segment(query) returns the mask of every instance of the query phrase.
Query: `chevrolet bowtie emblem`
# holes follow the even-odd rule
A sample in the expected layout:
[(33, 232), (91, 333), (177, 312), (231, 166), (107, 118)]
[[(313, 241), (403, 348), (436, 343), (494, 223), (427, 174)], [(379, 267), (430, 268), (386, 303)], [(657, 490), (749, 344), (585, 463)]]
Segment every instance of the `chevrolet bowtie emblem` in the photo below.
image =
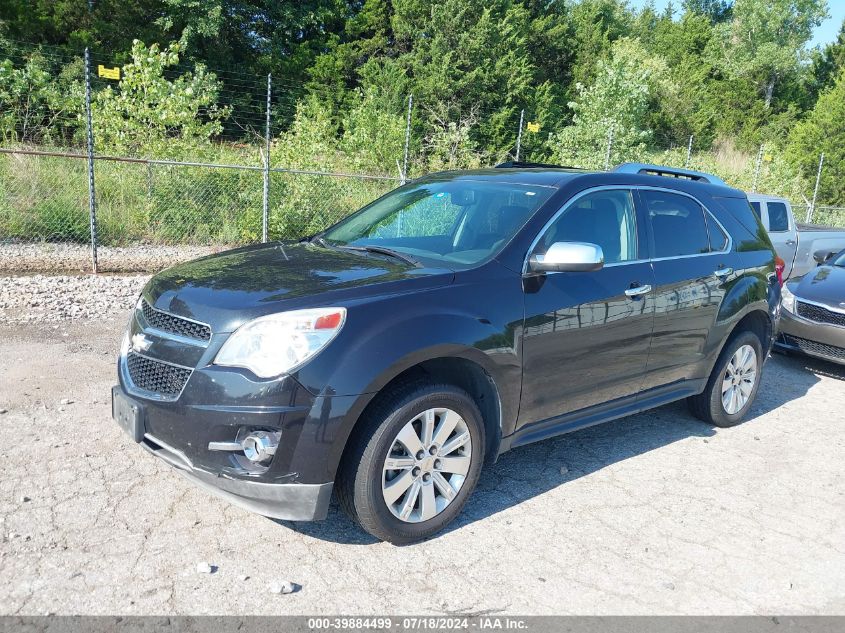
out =
[(140, 333), (136, 333), (131, 339), (132, 349), (136, 352), (144, 352), (150, 349), (152, 345), (152, 341), (145, 336), (144, 334)]

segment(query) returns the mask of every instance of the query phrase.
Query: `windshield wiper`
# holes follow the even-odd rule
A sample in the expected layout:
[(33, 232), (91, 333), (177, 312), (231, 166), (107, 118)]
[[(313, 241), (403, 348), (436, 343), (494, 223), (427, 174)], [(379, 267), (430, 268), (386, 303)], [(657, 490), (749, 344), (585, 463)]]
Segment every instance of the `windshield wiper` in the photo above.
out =
[(390, 256), (410, 264), (418, 267), (421, 265), (420, 262), (405, 254), (385, 247), (372, 245), (360, 246), (339, 245), (338, 248), (351, 250), (368, 252)]
[(321, 246), (326, 248), (330, 248), (332, 246), (320, 235), (315, 233), (315, 235), (303, 238), (300, 242), (305, 242), (313, 244), (317, 244)]

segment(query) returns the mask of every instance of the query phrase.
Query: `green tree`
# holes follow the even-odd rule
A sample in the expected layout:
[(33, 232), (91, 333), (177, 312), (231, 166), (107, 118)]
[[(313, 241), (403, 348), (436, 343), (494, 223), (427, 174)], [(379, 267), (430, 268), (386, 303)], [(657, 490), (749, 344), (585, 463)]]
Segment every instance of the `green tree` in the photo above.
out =
[(405, 120), (384, 106), (384, 101), (375, 89), (371, 88), (369, 91), (359, 96), (359, 102), (348, 114), (343, 123), (344, 131), (340, 144), (342, 151), (349, 157), (349, 161), (355, 170), (364, 173), (385, 174), (398, 175), (396, 160), (401, 160), (403, 155), (405, 132)]
[(706, 17), (714, 24), (724, 22), (730, 19), (732, 11), (733, 0), (684, 0), (683, 5), (685, 13), (690, 14), (698, 14)]
[(733, 7), (732, 20), (720, 26), (723, 68), (731, 77), (749, 79), (755, 83), (767, 109), (771, 107), (775, 89), (779, 82), (798, 72), (806, 56), (805, 47), (814, 30), (828, 14), (826, 0), (737, 0)]
[(609, 55), (613, 42), (622, 37), (629, 35), (632, 27), (632, 15), (625, 2), (618, 0), (583, 0), (573, 6), (571, 12), (571, 27), (575, 45), (573, 76), (574, 83), (590, 84), (598, 71), (599, 63)]
[(43, 144), (62, 143), (73, 137), (76, 126), (76, 115), (81, 109), (81, 85), (73, 86), (65, 74), (55, 78), (51, 65), (42, 54), (37, 51), (25, 60), (22, 65), (16, 66), (11, 59), (0, 60), (0, 138), (6, 142), (39, 143)]
[(613, 45), (610, 59), (600, 63), (595, 82), (591, 86), (578, 85), (578, 98), (570, 106), (574, 112), (572, 124), (550, 138), (550, 145), (563, 164), (592, 168), (603, 167), (606, 146), (611, 132), (613, 136), (612, 163), (635, 159), (643, 154), (651, 141), (652, 134), (647, 125), (650, 107), (659, 91), (672, 90), (665, 61), (649, 54), (638, 41), (625, 38), (618, 41)]
[(814, 52), (813, 59), (813, 68), (814, 90), (816, 94), (833, 85), (840, 72), (845, 66), (845, 22), (844, 20), (836, 40), (826, 45), (823, 50)]
[(820, 201), (824, 204), (841, 205), (845, 200), (845, 68), (839, 74), (834, 85), (821, 95), (815, 106), (805, 120), (797, 124), (790, 137), (788, 151), (794, 163), (809, 182), (815, 179), (820, 153), (825, 153), (825, 166), (820, 186)]
[(98, 144), (111, 150), (136, 155), (161, 155), (178, 156), (208, 143), (211, 138), (222, 131), (221, 121), (229, 114), (228, 108), (217, 106), (220, 85), (214, 74), (208, 72), (202, 65), (173, 79), (165, 77), (165, 70), (178, 64), (180, 46), (175, 43), (162, 49), (156, 43), (148, 47), (136, 40), (132, 47), (132, 61), (122, 67), (121, 79), (117, 90), (110, 86), (98, 92), (92, 106)]

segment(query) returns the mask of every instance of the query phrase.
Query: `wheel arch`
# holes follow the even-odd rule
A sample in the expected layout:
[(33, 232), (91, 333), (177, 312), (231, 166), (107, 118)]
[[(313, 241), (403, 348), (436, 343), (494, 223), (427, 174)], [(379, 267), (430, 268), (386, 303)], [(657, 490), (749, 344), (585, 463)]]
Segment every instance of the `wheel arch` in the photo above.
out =
[(750, 306), (737, 319), (721, 342), (708, 367), (707, 376), (711, 373), (727, 345), (741, 332), (750, 331), (759, 337), (764, 356), (769, 352), (774, 335), (774, 321), (765, 306), (766, 304)]
[(485, 461), (489, 463), (497, 457), (502, 435), (503, 415), (503, 406), (501, 392), (490, 370), (471, 354), (458, 355), (438, 355), (410, 363), (403, 363), (378, 381), (378, 389), (362, 396), (350, 412), (351, 423), (347, 425), (345, 435), (337, 445), (344, 447), (332, 459), (331, 468), (336, 475), (350, 450), (350, 437), (366, 416), (383, 398), (399, 390), (421, 382), (450, 384), (466, 391), (473, 400), (481, 413), (486, 433)]

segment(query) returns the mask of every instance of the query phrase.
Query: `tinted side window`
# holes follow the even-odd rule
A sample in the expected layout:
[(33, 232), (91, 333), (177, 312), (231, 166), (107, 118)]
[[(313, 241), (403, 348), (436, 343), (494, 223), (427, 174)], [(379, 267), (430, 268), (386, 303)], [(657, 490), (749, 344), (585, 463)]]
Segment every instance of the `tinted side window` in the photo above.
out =
[(715, 219), (712, 215), (708, 214), (706, 218), (710, 245), (712, 251), (723, 251), (727, 246), (728, 242), (728, 238), (717, 223)]
[(602, 248), (606, 263), (636, 260), (638, 251), (637, 244), (636, 215), (631, 190), (602, 190), (587, 194), (565, 207), (560, 215), (548, 229), (539, 244), (538, 251), (543, 252), (553, 243), (570, 241), (597, 244)]
[(765, 235), (765, 231), (759, 217), (755, 213), (753, 208), (747, 198), (713, 198), (720, 204), (731, 213), (731, 215), (747, 229), (752, 236), (756, 236), (762, 230)]
[(752, 208), (754, 212), (758, 219), (762, 219), (761, 203), (756, 201), (752, 202), (750, 202)]
[(652, 228), (656, 258), (699, 254), (710, 252), (709, 239), (703, 208), (692, 199), (681, 195), (658, 191), (644, 190), (642, 195)]
[(769, 231), (778, 232), (788, 231), (789, 228), (788, 215), (787, 209), (785, 204), (780, 202), (768, 202), (767, 206), (769, 214)]

